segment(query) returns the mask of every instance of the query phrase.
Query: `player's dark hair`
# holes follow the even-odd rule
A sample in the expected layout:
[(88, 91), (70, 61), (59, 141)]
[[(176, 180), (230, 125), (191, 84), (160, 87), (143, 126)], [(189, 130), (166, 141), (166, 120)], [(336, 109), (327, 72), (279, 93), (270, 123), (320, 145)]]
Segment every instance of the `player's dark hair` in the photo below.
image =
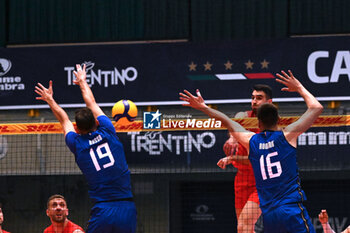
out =
[(258, 108), (257, 113), (258, 120), (262, 123), (265, 128), (269, 128), (274, 126), (277, 125), (279, 119), (277, 107), (275, 105), (268, 103), (264, 103)]
[(254, 85), (252, 89), (257, 91), (261, 91), (265, 93), (267, 99), (272, 99), (272, 88), (270, 86), (263, 84), (257, 84), (255, 85)]
[(76, 124), (78, 129), (85, 132), (89, 132), (90, 131), (95, 127), (96, 123), (94, 116), (91, 110), (90, 109), (85, 107), (85, 108), (78, 109), (75, 113), (75, 118)]
[(62, 199), (67, 203), (65, 198), (63, 198), (65, 197), (59, 194), (55, 194), (51, 196), (48, 198), (47, 204), (47, 208), (49, 208), (49, 205), (50, 201), (56, 198), (58, 198)]

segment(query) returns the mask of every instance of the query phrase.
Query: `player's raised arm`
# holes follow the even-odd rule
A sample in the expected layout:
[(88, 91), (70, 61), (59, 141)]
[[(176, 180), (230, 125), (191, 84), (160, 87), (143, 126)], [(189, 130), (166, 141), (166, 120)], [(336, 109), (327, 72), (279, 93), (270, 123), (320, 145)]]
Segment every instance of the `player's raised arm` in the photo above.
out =
[(185, 90), (184, 89), (184, 93), (179, 93), (180, 97), (180, 99), (186, 102), (187, 102), (187, 104), (183, 104), (183, 106), (188, 106), (201, 111), (203, 112), (210, 117), (215, 118), (221, 121), (230, 132), (245, 148), (249, 149), (249, 142), (250, 138), (254, 135), (254, 133), (247, 130), (238, 123), (234, 121), (233, 121), (227, 116), (219, 111), (218, 111), (207, 106), (204, 101), (198, 89), (196, 91), (197, 96), (192, 95), (189, 91)]
[(288, 69), (288, 74), (282, 70), (282, 74), (275, 74), (280, 78), (275, 80), (285, 85), (287, 87), (282, 88), (282, 91), (294, 92), (298, 92), (305, 102), (307, 106), (307, 111), (295, 122), (289, 125), (285, 129), (285, 137), (292, 145), (296, 146), (296, 141), (297, 137), (311, 127), (313, 123), (323, 111), (323, 107), (313, 95), (295, 78), (292, 72)]
[(55, 116), (60, 123), (64, 131), (65, 136), (68, 132), (73, 131), (75, 132), (74, 127), (67, 114), (56, 102), (53, 97), (53, 93), (52, 82), (51, 79), (49, 83), (49, 88), (46, 88), (40, 83), (39, 82), (35, 88), (35, 92), (39, 95), (41, 96), (35, 98), (38, 100), (42, 100), (46, 102), (50, 107)]
[(80, 87), (82, 95), (87, 107), (91, 110), (94, 115), (95, 119), (96, 118), (101, 115), (105, 115), (101, 108), (98, 106), (96, 102), (93, 94), (90, 87), (89, 86), (86, 81), (86, 65), (84, 64), (83, 68), (78, 64), (76, 65), (77, 71), (73, 72), (76, 78), (73, 82)]

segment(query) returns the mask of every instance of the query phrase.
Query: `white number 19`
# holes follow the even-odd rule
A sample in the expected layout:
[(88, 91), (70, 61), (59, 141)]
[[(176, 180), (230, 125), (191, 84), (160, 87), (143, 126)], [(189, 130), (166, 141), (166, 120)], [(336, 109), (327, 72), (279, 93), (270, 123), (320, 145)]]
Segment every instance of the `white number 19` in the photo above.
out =
[[(273, 153), (269, 153), (266, 157), (266, 164), (268, 172), (269, 177), (270, 179), (273, 178), (278, 177), (282, 174), (282, 170), (281, 165), (279, 161), (273, 162), (271, 162), (271, 157), (278, 155), (278, 153), (276, 152), (271, 152)], [(260, 167), (263, 180), (265, 180), (268, 178), (265, 169), (264, 157), (265, 156), (261, 155), (260, 160)], [(275, 173), (274, 174), (272, 168), (275, 167), (276, 167), (277, 172)]]
[[(96, 151), (99, 159), (106, 157), (108, 157), (110, 161), (110, 162), (107, 163), (103, 165), (103, 168), (107, 168), (108, 167), (113, 166), (115, 161), (110, 149), (108, 143), (104, 143), (100, 145), (96, 148)], [(90, 155), (94, 165), (97, 171), (100, 171), (101, 169), (94, 152), (92, 148), (90, 150)], [(105, 152), (103, 153), (101, 149), (104, 148)]]

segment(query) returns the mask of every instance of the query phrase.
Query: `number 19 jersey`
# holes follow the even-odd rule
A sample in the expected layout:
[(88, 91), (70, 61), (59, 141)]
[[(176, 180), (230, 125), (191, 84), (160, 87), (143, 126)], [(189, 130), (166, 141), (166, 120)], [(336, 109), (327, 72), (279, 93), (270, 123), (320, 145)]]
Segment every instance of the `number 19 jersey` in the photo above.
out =
[(89, 195), (94, 202), (102, 202), (128, 198), (132, 197), (130, 174), (126, 161), (123, 146), (116, 134), (114, 126), (108, 117), (104, 115), (102, 115), (97, 118), (99, 125), (96, 131), (84, 135), (80, 135), (74, 132), (69, 132), (66, 136), (66, 143), (70, 150), (74, 153), (76, 162), (82, 172), (86, 178), (89, 186)]
[(296, 157), (296, 148), (290, 145), (286, 139), (282, 131), (266, 131), (256, 134), (250, 139), (249, 148), (249, 159), (253, 167), (257, 190), (260, 202), (260, 207), (263, 213), (287, 203), (303, 202), (306, 198), (305, 194), (301, 188)]

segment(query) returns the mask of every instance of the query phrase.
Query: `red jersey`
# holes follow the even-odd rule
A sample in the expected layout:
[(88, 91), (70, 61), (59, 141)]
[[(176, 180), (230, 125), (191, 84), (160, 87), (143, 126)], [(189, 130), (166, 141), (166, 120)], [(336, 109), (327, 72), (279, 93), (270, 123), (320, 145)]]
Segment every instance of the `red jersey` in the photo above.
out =
[(2, 230), (2, 233), (11, 233), (4, 230)]
[[(248, 171), (252, 173), (250, 174), (253, 174), (252, 165), (251, 167), (250, 163), (246, 165), (247, 164), (243, 164), (235, 161), (231, 163), (239, 170), (250, 170)], [(236, 149), (235, 155), (244, 155), (248, 156), (248, 153), (246, 149), (240, 144), (238, 144), (237, 151)], [(256, 117), (256, 116), (253, 111), (246, 111), (248, 117)], [(259, 129), (251, 129), (251, 131), (256, 132), (254, 133), (259, 133)]]
[[(76, 224), (72, 222), (69, 220), (67, 224), (62, 233), (73, 233), (74, 231), (79, 229), (80, 230), (84, 232), (82, 228)], [(45, 229), (44, 232), (45, 233), (55, 233), (53, 226), (54, 225), (51, 225)]]

